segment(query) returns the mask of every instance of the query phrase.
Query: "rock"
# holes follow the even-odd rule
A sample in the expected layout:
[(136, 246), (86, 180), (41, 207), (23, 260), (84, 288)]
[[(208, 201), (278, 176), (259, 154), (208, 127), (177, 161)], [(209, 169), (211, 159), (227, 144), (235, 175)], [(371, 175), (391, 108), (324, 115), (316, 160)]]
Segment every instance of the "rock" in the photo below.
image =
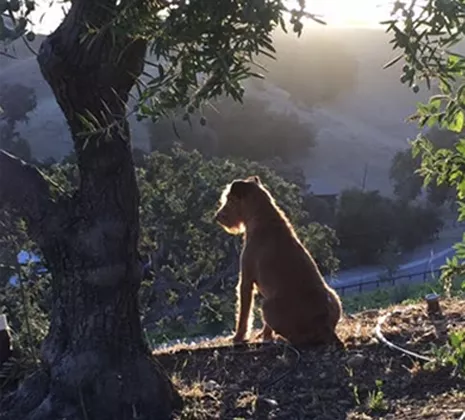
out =
[(276, 400), (269, 398), (263, 398), (259, 397), (259, 401), (266, 403), (270, 406), (272, 407), (276, 407), (278, 406), (278, 402)]
[(206, 382), (204, 386), (205, 391), (210, 392), (211, 392), (220, 388), (220, 386), (217, 382), (213, 380), (210, 380)]
[(359, 353), (357, 353), (347, 359), (347, 365), (351, 368), (358, 368), (362, 366), (366, 360), (367, 359), (366, 356), (363, 355)]

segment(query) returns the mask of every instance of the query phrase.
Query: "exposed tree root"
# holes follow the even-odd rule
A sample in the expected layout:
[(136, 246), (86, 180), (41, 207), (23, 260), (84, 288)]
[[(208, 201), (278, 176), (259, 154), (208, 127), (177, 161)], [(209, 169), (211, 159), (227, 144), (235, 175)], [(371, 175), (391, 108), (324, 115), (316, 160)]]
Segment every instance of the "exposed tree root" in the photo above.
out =
[(27, 414), (35, 410), (42, 402), (46, 397), (49, 391), (50, 378), (46, 371), (42, 370), (39, 370), (34, 373), (25, 379), (23, 383), (19, 386), (17, 390), (11, 393), (2, 399), (0, 403), (0, 420), (17, 420), (25, 418)]
[[(161, 372), (157, 363), (152, 358), (140, 357), (120, 369), (114, 369), (106, 362), (92, 371), (83, 364), (82, 369), (71, 368), (65, 375), (62, 365), (51, 370), (53, 379), (42, 369), (26, 379), (16, 391), (4, 398), (0, 405), (0, 420), (135, 420), (169, 420), (174, 406), (178, 410), (182, 408), (182, 402), (172, 387), (167, 377)], [(90, 360), (86, 357), (73, 360)]]

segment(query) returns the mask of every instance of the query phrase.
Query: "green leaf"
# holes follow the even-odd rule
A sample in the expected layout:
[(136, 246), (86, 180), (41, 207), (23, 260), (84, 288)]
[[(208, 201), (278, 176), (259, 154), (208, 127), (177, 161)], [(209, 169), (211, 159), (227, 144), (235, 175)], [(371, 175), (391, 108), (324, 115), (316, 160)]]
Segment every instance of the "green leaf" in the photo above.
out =
[(456, 150), (463, 156), (465, 157), (465, 139), (460, 139), (456, 146)]
[(459, 331), (460, 332), (455, 332), (451, 333), (449, 337), (450, 343), (454, 348), (459, 348), (463, 342), (465, 338), (464, 335), (464, 333)]
[(399, 54), (398, 56), (391, 60), (383, 66), (383, 69), (386, 69), (392, 66), (402, 59), (403, 58), (403, 54)]
[(464, 116), (463, 111), (459, 111), (455, 113), (453, 120), (447, 127), (450, 130), (458, 133), (462, 132), (464, 124)]
[(463, 179), (457, 186), (457, 192), (458, 198), (462, 200), (463, 199), (465, 198), (465, 179)]

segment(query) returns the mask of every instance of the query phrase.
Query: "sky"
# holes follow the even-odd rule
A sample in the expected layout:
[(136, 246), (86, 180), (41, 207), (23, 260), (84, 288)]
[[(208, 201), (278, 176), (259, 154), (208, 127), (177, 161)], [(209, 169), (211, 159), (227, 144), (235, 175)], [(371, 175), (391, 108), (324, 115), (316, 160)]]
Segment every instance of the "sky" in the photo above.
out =
[[(374, 27), (378, 26), (380, 21), (388, 19), (392, 8), (393, 0), (307, 0), (307, 10), (312, 13), (322, 15), (323, 20), (329, 25), (334, 26), (370, 27)], [(289, 0), (289, 4), (298, 3), (294, 0)]]
[[(323, 19), (331, 26), (374, 27), (378, 26), (379, 22), (388, 18), (392, 7), (393, 0), (307, 0), (308, 10), (313, 13), (323, 15)], [(47, 34), (53, 31), (58, 25), (63, 17), (62, 5), (60, 0), (37, 0), (38, 6), (32, 17), (35, 23), (34, 27), (36, 32)], [(297, 4), (297, 0), (288, 0), (289, 5)], [(43, 14), (43, 18), (41, 22), (39, 21)]]

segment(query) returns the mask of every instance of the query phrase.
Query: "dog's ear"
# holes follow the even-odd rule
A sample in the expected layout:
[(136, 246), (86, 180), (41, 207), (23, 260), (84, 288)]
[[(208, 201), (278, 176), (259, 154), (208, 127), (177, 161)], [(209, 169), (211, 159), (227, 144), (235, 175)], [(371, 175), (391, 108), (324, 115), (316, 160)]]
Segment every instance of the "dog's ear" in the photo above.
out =
[(259, 177), (260, 176), (255, 175), (253, 176), (251, 176), (247, 178), (247, 181), (250, 182), (257, 183), (255, 184), (261, 185), (261, 181)]
[(248, 193), (250, 190), (250, 184), (249, 186), (247, 182), (242, 181), (238, 180), (240, 181), (235, 181), (231, 184), (230, 193), (233, 196), (240, 199), (244, 198)]

